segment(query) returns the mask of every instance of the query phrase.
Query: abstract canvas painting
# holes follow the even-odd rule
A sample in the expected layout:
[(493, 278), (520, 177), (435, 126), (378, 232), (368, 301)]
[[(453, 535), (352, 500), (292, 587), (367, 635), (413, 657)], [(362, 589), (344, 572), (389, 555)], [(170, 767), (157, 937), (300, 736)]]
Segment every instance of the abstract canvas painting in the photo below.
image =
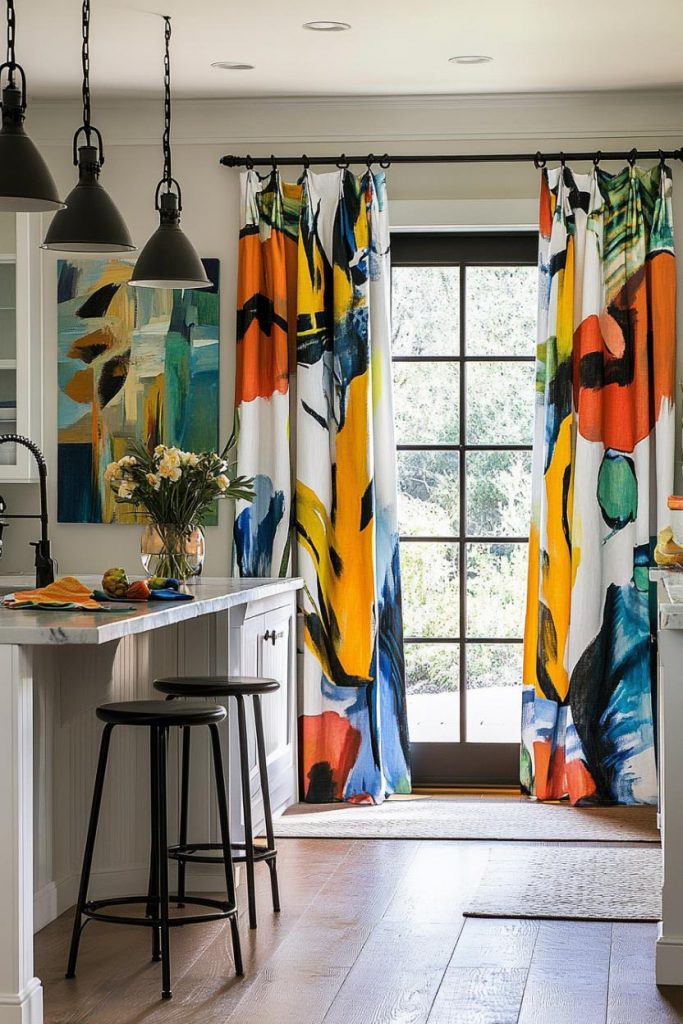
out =
[(108, 463), (122, 456), (135, 438), (151, 447), (163, 443), (194, 451), (218, 449), (219, 395), (219, 260), (209, 259), (202, 261), (213, 286), (200, 290), (143, 289), (127, 287), (135, 261), (105, 258), (58, 261), (58, 518), (60, 522), (110, 523), (139, 521), (133, 506), (117, 505), (103, 475)]

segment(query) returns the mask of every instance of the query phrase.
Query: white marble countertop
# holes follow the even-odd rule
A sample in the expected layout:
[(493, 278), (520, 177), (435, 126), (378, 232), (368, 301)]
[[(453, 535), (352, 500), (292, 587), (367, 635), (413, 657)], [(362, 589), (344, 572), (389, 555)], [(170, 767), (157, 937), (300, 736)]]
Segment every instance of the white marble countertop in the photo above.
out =
[(658, 623), (659, 629), (683, 629), (683, 569), (651, 568), (650, 573), (650, 581), (663, 584), (659, 589), (658, 604)]
[[(65, 644), (100, 644), (238, 606), (256, 600), (301, 589), (303, 582), (300, 578), (276, 579), (202, 578), (199, 582), (188, 585), (187, 590), (194, 595), (194, 600), (174, 602), (156, 601), (135, 604), (135, 611), (123, 611), (114, 604), (106, 605), (111, 611), (93, 612), (10, 609), (0, 606), (0, 644), (36, 645)], [(36, 585), (32, 577), (0, 577), (0, 597), (13, 590), (31, 589)], [(100, 586), (100, 578), (80, 575), (81, 581), (96, 588)]]

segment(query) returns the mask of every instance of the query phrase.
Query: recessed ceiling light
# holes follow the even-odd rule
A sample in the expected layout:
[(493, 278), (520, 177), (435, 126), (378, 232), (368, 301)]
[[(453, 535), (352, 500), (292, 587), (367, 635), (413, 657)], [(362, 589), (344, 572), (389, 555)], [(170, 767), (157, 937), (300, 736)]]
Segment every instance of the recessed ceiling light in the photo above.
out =
[(490, 56), (484, 55), (460, 55), (449, 58), (449, 62), (458, 64), (467, 65), (482, 64), (491, 62), (494, 59)]
[(254, 65), (248, 63), (229, 61), (219, 61), (211, 63), (211, 67), (226, 70), (242, 71), (254, 69)]
[(325, 20), (321, 20), (319, 21), (312, 21), (304, 24), (303, 28), (313, 31), (328, 32), (338, 32), (352, 29), (349, 23)]

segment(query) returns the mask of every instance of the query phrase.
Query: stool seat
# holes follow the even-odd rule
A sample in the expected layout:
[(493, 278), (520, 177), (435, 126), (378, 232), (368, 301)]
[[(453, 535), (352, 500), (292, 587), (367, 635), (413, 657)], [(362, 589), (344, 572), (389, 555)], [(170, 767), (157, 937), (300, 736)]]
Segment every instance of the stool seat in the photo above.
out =
[(152, 727), (159, 726), (184, 726), (217, 724), (226, 717), (225, 708), (220, 705), (207, 704), (203, 701), (194, 703), (184, 702), (180, 703), (158, 700), (109, 703), (96, 708), (96, 714), (99, 719), (110, 724)]
[(231, 676), (176, 676), (154, 680), (154, 687), (160, 692), (179, 697), (213, 697), (252, 696), (274, 692), (280, 688), (280, 684), (276, 679), (268, 678)]

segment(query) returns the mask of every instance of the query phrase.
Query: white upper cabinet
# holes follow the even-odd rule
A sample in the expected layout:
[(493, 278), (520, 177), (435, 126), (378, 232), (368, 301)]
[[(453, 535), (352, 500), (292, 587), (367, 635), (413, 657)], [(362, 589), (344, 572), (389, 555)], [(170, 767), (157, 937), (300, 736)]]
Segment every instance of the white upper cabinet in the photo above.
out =
[[(41, 331), (41, 217), (37, 214), (0, 214), (0, 434), (15, 433), (26, 436), (42, 448), (43, 438), (42, 338)], [(29, 482), (37, 479), (37, 470), (34, 459), (26, 449), (13, 443), (0, 444), (0, 481)]]

